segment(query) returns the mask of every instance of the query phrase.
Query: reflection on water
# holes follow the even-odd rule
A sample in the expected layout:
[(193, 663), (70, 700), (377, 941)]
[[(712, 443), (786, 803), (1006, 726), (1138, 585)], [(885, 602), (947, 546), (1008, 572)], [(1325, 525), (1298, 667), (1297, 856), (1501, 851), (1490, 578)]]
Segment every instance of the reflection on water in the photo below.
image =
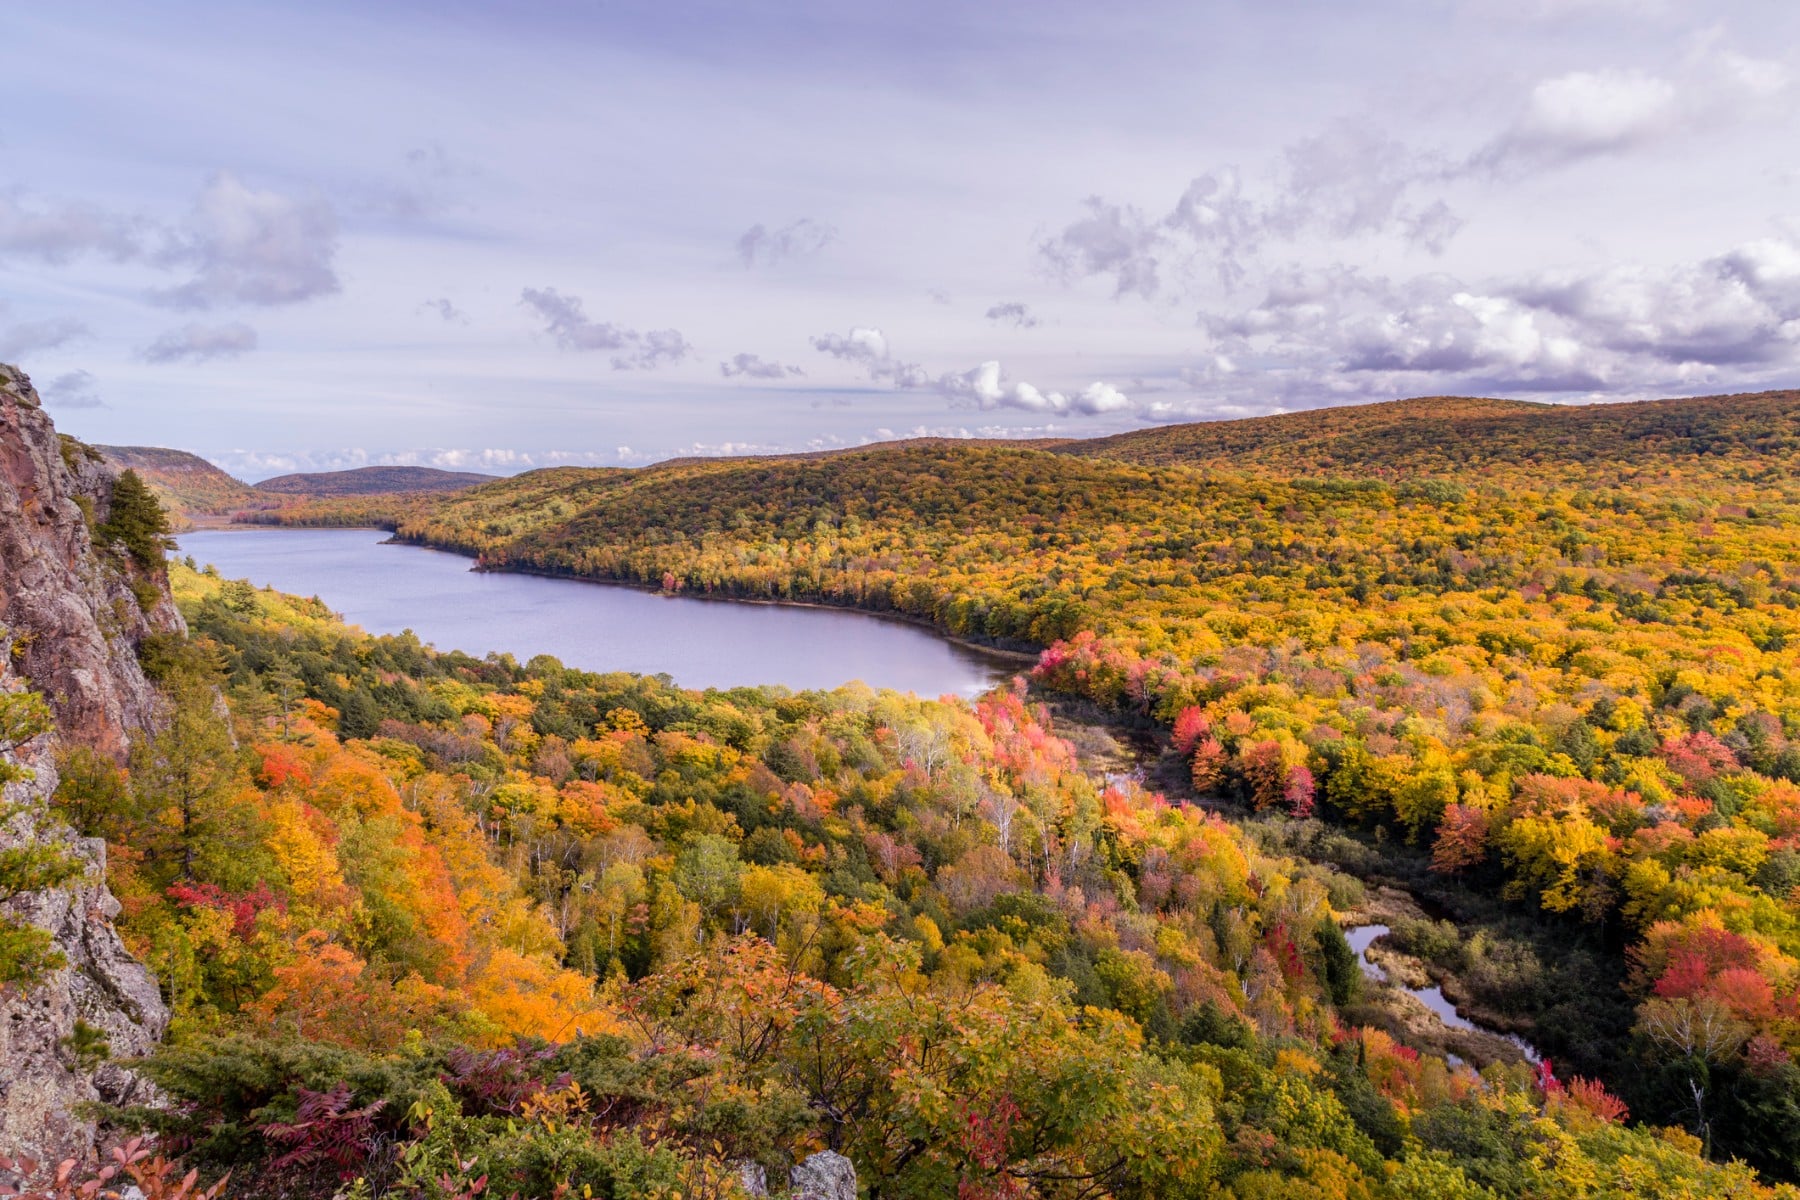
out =
[[(1449, 1028), (1484, 1033), (1503, 1038), (1516, 1046), (1530, 1063), (1537, 1064), (1542, 1060), (1539, 1052), (1519, 1035), (1503, 1033), (1471, 1021), (1461, 1015), (1444, 995), (1440, 987), (1435, 985), (1424, 988), (1412, 988), (1396, 984), (1403, 991), (1419, 999)], [(1368, 951), (1374, 942), (1390, 932), (1389, 927), (1381, 923), (1349, 927), (1344, 931), (1346, 940), (1356, 955), (1358, 963), (1366, 978), (1381, 982), (1390, 980), (1387, 971), (1369, 958)]]
[(661, 595), (626, 587), (524, 575), (471, 572), (468, 557), (385, 542), (387, 534), (371, 530), (227, 530), (182, 534), (179, 552), (216, 566), (223, 575), (318, 599), (367, 632), (390, 635), (409, 629), (440, 650), (512, 653), (521, 663), (543, 653), (583, 670), (668, 674), (679, 685), (700, 688), (777, 684), (798, 690), (834, 687), (852, 681), (935, 696), (947, 693), (972, 696), (1020, 671), (1020, 664), (950, 642), (925, 629), (845, 610), (725, 602)]

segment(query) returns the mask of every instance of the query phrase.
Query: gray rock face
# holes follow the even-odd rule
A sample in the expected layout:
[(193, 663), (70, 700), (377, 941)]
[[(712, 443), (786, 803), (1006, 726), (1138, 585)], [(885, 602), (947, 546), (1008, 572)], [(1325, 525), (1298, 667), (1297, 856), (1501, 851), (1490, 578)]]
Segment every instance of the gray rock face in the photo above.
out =
[(831, 1151), (823, 1151), (810, 1156), (790, 1171), (790, 1200), (857, 1200), (857, 1179), (854, 1166), (848, 1158)]
[(123, 550), (93, 545), (88, 523), (105, 521), (118, 469), (78, 448), (66, 451), (27, 377), (15, 368), (0, 364), (0, 619), (15, 667), (55, 708), (59, 739), (122, 756), (133, 733), (153, 726), (161, 705), (136, 660), (136, 648), (151, 632), (181, 630), (182, 620), (165, 592), (147, 614), (132, 591)]
[(79, 1063), (66, 1042), (80, 1020), (104, 1034), (113, 1060), (143, 1055), (158, 1041), (169, 1019), (155, 979), (123, 946), (111, 922), (120, 907), (104, 884), (105, 845), (97, 839), (78, 839), (43, 816), (56, 784), (55, 758), (60, 747), (82, 745), (122, 757), (134, 736), (155, 726), (161, 702), (136, 660), (136, 647), (149, 633), (183, 627), (165, 590), (147, 615), (139, 605), (120, 554), (93, 546), (83, 502), (103, 521), (116, 472), (60, 440), (24, 374), (0, 364), (0, 689), (41, 691), (55, 712), (56, 730), (0, 755), (34, 774), (4, 787), (0, 806), (24, 810), (0, 826), (0, 849), (55, 841), (88, 863), (87, 875), (60, 889), (16, 898), (7, 911), (49, 931), (68, 964), (25, 992), (0, 988), (0, 1150), (45, 1161), (93, 1154), (97, 1130), (74, 1110), (85, 1101), (127, 1103), (146, 1099), (147, 1086), (116, 1062)]

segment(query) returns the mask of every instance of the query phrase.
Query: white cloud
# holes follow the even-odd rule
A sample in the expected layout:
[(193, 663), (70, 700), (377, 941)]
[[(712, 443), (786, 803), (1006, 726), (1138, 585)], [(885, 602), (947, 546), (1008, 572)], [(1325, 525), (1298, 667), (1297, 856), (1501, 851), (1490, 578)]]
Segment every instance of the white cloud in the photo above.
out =
[(221, 358), (235, 357), (255, 348), (259, 342), (255, 329), (242, 323), (234, 322), (217, 326), (209, 326), (193, 323), (164, 333), (141, 352), (141, 357), (150, 363), (200, 362)]
[(966, 371), (947, 373), (939, 377), (936, 385), (939, 391), (954, 404), (987, 410), (1009, 408), (1038, 413), (1096, 415), (1127, 411), (1132, 407), (1129, 398), (1110, 384), (1096, 381), (1073, 395), (1052, 391), (1046, 392), (1026, 381), (1007, 382), (999, 361), (988, 361)]
[(640, 332), (624, 326), (587, 320), (580, 297), (564, 295), (553, 288), (536, 289), (526, 288), (521, 291), (521, 303), (536, 312), (545, 321), (546, 329), (561, 349), (581, 351), (622, 351), (611, 358), (614, 370), (650, 369), (666, 364), (679, 363), (694, 355), (695, 351), (679, 331), (672, 329)]
[(1475, 164), (1496, 169), (1540, 168), (1622, 150), (1649, 140), (1669, 130), (1679, 118), (1676, 89), (1668, 80), (1639, 71), (1602, 70), (1574, 72), (1539, 82), (1532, 90), (1525, 110), (1514, 124), (1474, 157)]
[(919, 364), (898, 361), (892, 357), (886, 337), (879, 328), (855, 327), (846, 335), (828, 333), (812, 337), (811, 342), (815, 349), (840, 360), (861, 366), (872, 381), (886, 382), (899, 389), (927, 387), (931, 382), (930, 376)]
[(152, 293), (154, 301), (174, 308), (203, 309), (236, 304), (275, 306), (292, 304), (336, 293), (341, 289), (334, 262), (338, 243), (337, 218), (330, 204), (318, 197), (299, 198), (250, 188), (230, 172), (220, 171), (205, 185), (185, 226), (171, 232), (172, 242), (158, 255), (163, 264), (190, 267), (195, 274), (186, 284)]

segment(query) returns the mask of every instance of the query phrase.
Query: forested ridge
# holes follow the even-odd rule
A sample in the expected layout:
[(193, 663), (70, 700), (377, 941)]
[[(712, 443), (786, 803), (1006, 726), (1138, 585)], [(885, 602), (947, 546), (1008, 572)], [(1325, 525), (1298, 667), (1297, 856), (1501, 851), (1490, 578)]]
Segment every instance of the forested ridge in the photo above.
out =
[(1037, 680), (1169, 731), (1189, 756), (1197, 798), (1320, 819), (1435, 868), (1444, 890), (1499, 896), (1536, 929), (1607, 948), (1615, 979), (1577, 1020), (1473, 946), (1412, 930), (1420, 951), (1472, 979), (1484, 1006), (1541, 1021), (1537, 1039), (1605, 1072), (1644, 1120), (1681, 1126), (1783, 1178), (1800, 1169), (1795, 1051), (1800, 1049), (1800, 713), (1793, 662), (1800, 599), (1794, 473), (1800, 392), (1571, 409), (1490, 401), (1431, 400), (1154, 431), (1050, 447), (918, 442), (802, 458), (677, 463), (639, 471), (539, 472), (444, 499), (380, 509), (302, 508), (298, 520), (384, 519), (403, 538), (466, 550), (494, 567), (566, 573), (701, 593), (846, 604), (913, 615), (957, 635), (1045, 647)]

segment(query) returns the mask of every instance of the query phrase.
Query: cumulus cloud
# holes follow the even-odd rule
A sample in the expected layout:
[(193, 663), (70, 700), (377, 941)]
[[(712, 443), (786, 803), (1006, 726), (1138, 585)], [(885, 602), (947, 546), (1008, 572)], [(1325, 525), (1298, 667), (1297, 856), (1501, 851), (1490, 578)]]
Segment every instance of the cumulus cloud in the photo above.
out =
[(1783, 64), (1738, 53), (1708, 40), (1666, 74), (1620, 69), (1578, 70), (1537, 82), (1513, 122), (1470, 157), (1470, 169), (1514, 174), (1558, 167), (1587, 159), (1629, 151), (1669, 137), (1748, 117), (1779, 99), (1791, 84), (1790, 73)]
[(954, 404), (982, 409), (1013, 408), (1035, 413), (1097, 415), (1128, 411), (1132, 407), (1128, 396), (1106, 382), (1095, 382), (1073, 395), (1052, 391), (1046, 392), (1026, 381), (1008, 382), (998, 361), (988, 361), (966, 371), (946, 373), (936, 381), (937, 390)]
[(16, 192), (0, 195), (0, 256), (34, 259), (52, 265), (62, 265), (90, 252), (119, 262), (135, 259), (143, 253), (146, 228), (142, 222), (108, 213), (91, 206), (73, 202), (29, 204)]
[(84, 323), (72, 318), (61, 317), (18, 323), (0, 327), (0, 361), (15, 362), (35, 352), (52, 349), (89, 335), (90, 331)]
[(166, 332), (141, 351), (141, 358), (150, 363), (202, 362), (220, 358), (235, 357), (255, 348), (259, 342), (256, 330), (242, 323), (234, 322), (216, 326), (210, 326), (194, 323)]
[(154, 301), (175, 308), (204, 309), (233, 304), (272, 306), (293, 304), (338, 292), (341, 287), (334, 264), (338, 241), (337, 220), (331, 205), (318, 197), (297, 197), (251, 188), (229, 172), (220, 171), (206, 185), (184, 227), (172, 232), (172, 242), (158, 256), (164, 264), (192, 269), (193, 278), (178, 287), (153, 292)]
[(764, 360), (757, 355), (748, 352), (735, 355), (732, 359), (719, 364), (721, 373), (725, 378), (742, 377), (757, 379), (780, 379), (803, 376), (805, 372), (802, 368), (773, 361)]
[(89, 371), (78, 370), (55, 377), (40, 389), (41, 395), (48, 404), (61, 409), (92, 409), (105, 407), (99, 394), (95, 378)]
[(845, 335), (829, 333), (816, 336), (810, 340), (815, 349), (833, 357), (862, 367), (873, 381), (886, 382), (897, 388), (904, 389), (925, 387), (931, 383), (931, 376), (919, 364), (899, 361), (892, 356), (885, 335), (878, 329), (858, 326)]
[(772, 231), (760, 222), (744, 232), (736, 243), (737, 254), (745, 267), (772, 266), (785, 261), (813, 257), (837, 239), (837, 231), (833, 226), (807, 218), (801, 218), (785, 226)]
[(675, 329), (640, 331), (612, 323), (591, 321), (585, 315), (582, 299), (563, 294), (552, 288), (536, 289), (526, 288), (521, 291), (521, 303), (534, 311), (544, 320), (546, 329), (558, 346), (566, 350), (587, 351), (619, 351), (610, 359), (614, 370), (652, 369), (662, 365), (682, 362), (695, 354), (694, 347)]
[(1553, 166), (1630, 148), (1668, 131), (1680, 117), (1676, 89), (1668, 80), (1639, 71), (1604, 70), (1574, 72), (1537, 83), (1519, 119), (1473, 158), (1474, 164), (1496, 169)]
[(1020, 302), (1004, 302), (995, 304), (988, 309), (985, 315), (988, 320), (1009, 323), (1018, 328), (1034, 328), (1040, 324), (1040, 320), (1031, 311), (1027, 304)]
[(1800, 242), (1771, 237), (1698, 262), (1657, 267), (1624, 264), (1588, 271), (1558, 271), (1467, 281), (1440, 274), (1395, 280), (1338, 267), (1275, 273), (1258, 303), (1240, 311), (1202, 313), (1199, 323), (1211, 340), (1210, 360), (1183, 374), (1188, 387), (1215, 400), (1322, 402), (1447, 391), (1582, 396), (1780, 383), (1800, 364)]

